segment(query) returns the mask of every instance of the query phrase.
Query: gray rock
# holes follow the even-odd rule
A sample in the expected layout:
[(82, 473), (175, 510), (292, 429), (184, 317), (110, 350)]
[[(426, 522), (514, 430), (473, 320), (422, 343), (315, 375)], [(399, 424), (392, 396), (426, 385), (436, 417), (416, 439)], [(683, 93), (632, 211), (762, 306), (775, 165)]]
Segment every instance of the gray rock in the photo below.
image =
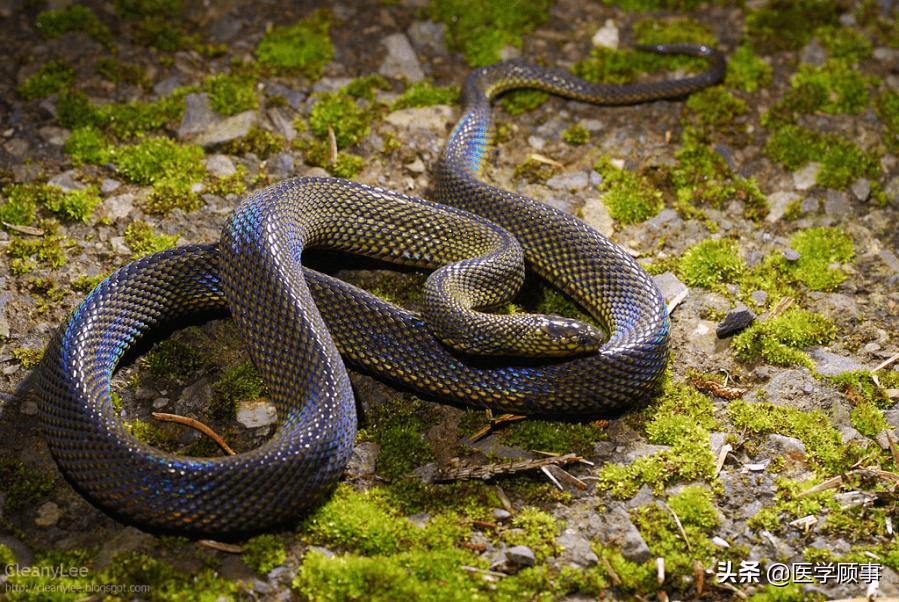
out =
[(612, 505), (606, 513), (596, 515), (598, 526), (596, 530), (596, 535), (605, 546), (619, 549), (624, 557), (631, 561), (641, 563), (647, 561), (653, 556), (645, 541), (631, 521), (628, 513), (621, 505)]
[(279, 107), (272, 107), (267, 111), (267, 115), (273, 126), (275, 131), (285, 137), (286, 141), (291, 141), (295, 139), (297, 135), (297, 131), (293, 124), (293, 120), (289, 118), (284, 110)]
[(546, 181), (546, 185), (553, 190), (560, 190), (572, 192), (583, 190), (589, 185), (589, 179), (587, 173), (582, 171), (576, 172), (564, 173), (553, 177)]
[(824, 210), (827, 215), (834, 217), (844, 217), (849, 214), (852, 210), (848, 194), (842, 191), (828, 189), (825, 195), (824, 206)]
[(505, 553), (505, 554), (509, 561), (521, 566), (534, 566), (536, 562), (536, 558), (534, 552), (530, 547), (523, 545), (518, 545), (508, 548)]
[(429, 47), (441, 54), (447, 54), (445, 42), (445, 24), (431, 21), (414, 21), (410, 26), (407, 31), (408, 38), (411, 44), (418, 50)]
[(791, 248), (785, 248), (782, 252), (783, 257), (788, 261), (792, 262), (796, 261), (801, 257), (800, 253)]
[(607, 19), (603, 25), (591, 38), (591, 44), (595, 47), (607, 48), (614, 49), (618, 48), (619, 42), (619, 30), (615, 23), (612, 19)]
[(48, 184), (55, 186), (65, 191), (81, 190), (85, 188), (85, 185), (75, 179), (76, 172), (73, 170), (68, 170), (49, 179)]
[(257, 428), (276, 424), (278, 420), (277, 415), (277, 409), (270, 401), (262, 399), (256, 400), (245, 400), (239, 403), (236, 417), (237, 421), (247, 428)]
[(784, 215), (788, 206), (793, 202), (799, 199), (799, 195), (793, 192), (785, 191), (778, 191), (767, 196), (767, 200), (769, 207), (769, 212), (765, 218), (766, 222), (773, 223), (781, 219)]
[(728, 311), (723, 320), (716, 326), (716, 336), (720, 339), (728, 338), (740, 332), (749, 326), (756, 319), (756, 315), (750, 310), (744, 306), (739, 306)]
[(456, 118), (456, 112), (450, 107), (443, 105), (426, 107), (403, 109), (392, 112), (385, 116), (385, 121), (398, 128), (411, 130), (416, 129), (442, 133), (446, 131), (448, 125), (453, 123)]
[(355, 475), (370, 475), (375, 473), (376, 461), (380, 448), (377, 443), (371, 442), (359, 442), (354, 448), (346, 468), (347, 473)]
[(493, 519), (498, 522), (503, 522), (511, 518), (512, 516), (510, 512), (502, 508), (494, 508), (492, 512)]
[(297, 110), (301, 107), (307, 96), (305, 92), (294, 90), (288, 87), (278, 83), (267, 83), (265, 89), (266, 95), (270, 97), (280, 96), (286, 99), (288, 104), (292, 109)]
[(857, 200), (864, 202), (868, 200), (870, 196), (871, 188), (870, 182), (867, 179), (859, 178), (851, 185), (850, 189)]
[(817, 175), (821, 168), (821, 164), (817, 162), (812, 162), (793, 173), (794, 187), (802, 192), (810, 189), (815, 186)]
[(653, 281), (659, 289), (666, 302), (669, 303), (674, 299), (680, 297), (688, 291), (688, 287), (674, 274), (670, 270), (658, 275), (653, 276)]
[(834, 376), (852, 371), (867, 370), (868, 368), (856, 360), (852, 358), (841, 356), (822, 348), (815, 348), (807, 352), (815, 364), (815, 368), (818, 373), (825, 376)]
[(614, 222), (609, 213), (607, 206), (598, 197), (590, 197), (585, 200), (584, 205), (581, 210), (581, 216), (584, 222), (605, 236), (611, 236), (614, 232)]
[(287, 152), (282, 152), (269, 159), (266, 166), (267, 172), (275, 178), (279, 179), (283, 179), (293, 175), (294, 169), (294, 159), (291, 153)]
[(192, 137), (193, 142), (205, 148), (209, 148), (245, 136), (252, 127), (257, 124), (257, 115), (253, 110), (240, 113), (222, 120), (212, 125), (208, 128)]
[(211, 127), (219, 120), (219, 116), (213, 111), (209, 103), (208, 94), (204, 93), (192, 93), (185, 96), (185, 110), (177, 132), (179, 139), (185, 139), (205, 131)]
[(389, 77), (415, 82), (424, 80), (424, 73), (413, 48), (405, 34), (401, 33), (394, 33), (381, 40), (387, 50), (387, 54), (379, 69), (379, 74)]
[(111, 220), (124, 219), (131, 213), (134, 208), (134, 203), (137, 196), (133, 193), (127, 192), (123, 194), (109, 197), (102, 202), (102, 212)]
[(755, 303), (761, 306), (764, 305), (767, 300), (768, 295), (767, 291), (762, 290), (758, 290), (751, 293), (750, 292), (750, 296)]
[(577, 532), (571, 529), (565, 529), (561, 535), (556, 539), (556, 544), (562, 548), (562, 552), (560, 556), (560, 560), (581, 567), (588, 567), (596, 565), (599, 560), (595, 552), (591, 549), (589, 540), (588, 540)]
[(218, 177), (227, 177), (236, 173), (236, 168), (233, 162), (229, 156), (220, 154), (214, 154), (207, 157), (204, 162), (205, 167), (211, 176)]

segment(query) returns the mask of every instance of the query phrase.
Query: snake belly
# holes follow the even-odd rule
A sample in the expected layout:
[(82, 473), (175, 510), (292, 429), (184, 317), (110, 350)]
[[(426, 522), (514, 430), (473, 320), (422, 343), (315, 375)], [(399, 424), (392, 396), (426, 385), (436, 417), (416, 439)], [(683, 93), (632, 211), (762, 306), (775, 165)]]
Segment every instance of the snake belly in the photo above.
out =
[[(117, 518), (156, 530), (210, 535), (262, 530), (284, 523), (321, 501), (340, 477), (351, 452), (357, 428), (353, 396), (341, 355), (348, 363), (439, 399), (526, 414), (599, 414), (624, 410), (652, 393), (668, 361), (668, 317), (662, 297), (645, 271), (624, 251), (576, 218), (478, 180), (490, 133), (490, 99), (509, 88), (533, 87), (600, 104), (624, 104), (684, 95), (720, 80), (725, 64), (721, 54), (703, 46), (663, 46), (649, 50), (703, 55), (713, 61), (710, 70), (696, 77), (630, 86), (593, 86), (562, 72), (512, 63), (478, 69), (469, 76), (463, 91), (464, 112), (436, 169), (435, 200), (453, 209), (345, 180), (300, 178), (283, 182), (249, 195), (229, 220), (219, 245), (190, 245), (151, 255), (120, 268), (91, 292), (55, 333), (37, 370), (36, 386), (45, 438), (62, 472), (79, 491)], [(420, 266), (449, 260), (447, 248), (473, 246), (483, 254), (486, 238), (503, 247), (504, 229), (515, 235), (529, 267), (573, 298), (603, 324), (610, 337), (596, 353), (547, 361), (471, 356), (443, 345), (420, 317), (330, 277), (301, 267), (302, 248), (322, 244)], [(166, 453), (137, 440), (121, 422), (110, 397), (111, 374), (126, 351), (150, 331), (224, 309), (231, 310), (278, 411), (280, 424), (272, 439), (250, 452), (219, 458), (195, 458)], [(470, 227), (481, 232), (470, 245), (461, 245)], [(422, 239), (437, 241), (434, 251), (420, 251)], [(468, 211), (487, 219), (468, 218)]]

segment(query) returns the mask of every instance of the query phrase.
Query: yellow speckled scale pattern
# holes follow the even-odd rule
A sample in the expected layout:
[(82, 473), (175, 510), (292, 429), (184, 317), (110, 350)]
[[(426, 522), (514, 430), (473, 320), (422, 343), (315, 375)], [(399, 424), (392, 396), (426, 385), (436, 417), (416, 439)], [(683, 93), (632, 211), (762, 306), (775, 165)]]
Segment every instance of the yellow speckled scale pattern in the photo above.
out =
[[(644, 270), (620, 248), (572, 216), (477, 181), (490, 129), (491, 96), (513, 87), (536, 87), (601, 104), (619, 104), (683, 95), (720, 80), (724, 67), (722, 55), (702, 46), (651, 47), (656, 52), (682, 52), (709, 57), (713, 68), (697, 77), (623, 87), (590, 85), (564, 73), (512, 63), (475, 70), (464, 87), (465, 111), (437, 168), (436, 200), (456, 209), (343, 180), (314, 178), (289, 180), (248, 195), (230, 218), (218, 245), (191, 245), (155, 254), (123, 267), (98, 286), (67, 319), (49, 343), (36, 377), (39, 405), (47, 442), (62, 471), (79, 491), (117, 517), (150, 528), (193, 534), (237, 533), (268, 528), (283, 523), (322, 499), (340, 476), (352, 450), (356, 432), (355, 404), (342, 358), (353, 365), (439, 399), (527, 414), (592, 414), (620, 411), (644, 399), (658, 383), (668, 359), (668, 318), (662, 298)], [(124, 353), (147, 332), (227, 309), (233, 314), (279, 413), (280, 427), (270, 440), (252, 452), (221, 458), (195, 458), (168, 454), (140, 442), (129, 433), (114, 410), (110, 395), (110, 376)], [(407, 264), (438, 268), (426, 283), (424, 316), (411, 313), (340, 281), (301, 267), (302, 249), (321, 245)], [(599, 345), (593, 332), (570, 320), (526, 316), (499, 323), (472, 310), (512, 295), (523, 277), (522, 257), (529, 267), (570, 295), (605, 326), (609, 338)], [(524, 357), (544, 354), (544, 343), (524, 343), (518, 328), (565, 344), (548, 352), (556, 358)]]

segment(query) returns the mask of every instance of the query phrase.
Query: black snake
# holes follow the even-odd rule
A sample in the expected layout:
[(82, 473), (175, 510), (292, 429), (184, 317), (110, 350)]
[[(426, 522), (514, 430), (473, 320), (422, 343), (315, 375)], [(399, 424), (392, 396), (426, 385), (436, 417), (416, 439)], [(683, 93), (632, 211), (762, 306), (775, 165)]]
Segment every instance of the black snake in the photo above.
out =
[[(168, 531), (211, 534), (264, 529), (288, 520), (320, 500), (341, 475), (353, 447), (357, 427), (354, 399), (341, 356), (349, 363), (436, 398), (524, 414), (593, 414), (623, 409), (648, 394), (657, 384), (668, 361), (669, 325), (665, 304), (649, 276), (626, 252), (574, 217), (478, 181), (491, 127), (490, 102), (495, 95), (513, 88), (533, 87), (600, 104), (625, 104), (681, 96), (719, 81), (725, 69), (723, 55), (702, 45), (650, 47), (655, 52), (692, 54), (709, 58), (713, 66), (701, 75), (653, 83), (618, 86), (587, 84), (564, 72), (511, 62), (475, 70), (463, 86), (464, 112), (436, 169), (435, 200), (454, 209), (344, 180), (303, 178), (286, 181), (248, 195), (230, 218), (218, 245), (190, 245), (151, 255), (120, 268), (96, 288), (59, 328), (44, 354), (37, 378), (40, 411), (47, 442), (62, 471), (82, 493), (121, 519)], [(166, 453), (137, 440), (121, 422), (110, 397), (110, 378), (119, 360), (135, 341), (154, 328), (224, 307), (231, 310), (279, 412), (280, 426), (270, 441), (247, 453), (219, 458), (184, 457)], [(494, 347), (491, 341), (521, 338), (502, 327), (492, 334), (488, 325), (466, 330), (472, 310), (520, 281), (523, 268), (514, 264), (522, 251), (530, 267), (592, 314), (609, 333), (598, 349), (594, 331), (557, 318), (536, 318), (527, 328), (582, 353), (540, 361), (530, 358), (486, 358), (467, 351), (517, 354), (514, 348)], [(432, 266), (460, 260), (474, 264), (472, 273), (449, 265), (425, 292), (445, 303), (426, 312), (436, 332), (468, 352), (441, 343), (421, 318), (344, 283), (300, 267), (301, 249), (322, 244), (408, 264)], [(500, 291), (468, 293), (471, 284)]]

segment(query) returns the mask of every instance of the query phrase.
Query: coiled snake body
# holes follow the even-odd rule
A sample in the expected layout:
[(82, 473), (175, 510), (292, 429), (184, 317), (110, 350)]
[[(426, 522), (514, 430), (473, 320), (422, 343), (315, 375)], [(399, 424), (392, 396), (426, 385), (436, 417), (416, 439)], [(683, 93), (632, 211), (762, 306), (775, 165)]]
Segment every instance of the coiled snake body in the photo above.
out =
[[(650, 50), (709, 56), (713, 67), (696, 77), (630, 86), (590, 85), (562, 72), (513, 63), (479, 69), (470, 75), (463, 90), (464, 113), (436, 170), (436, 200), (458, 210), (344, 180), (295, 178), (249, 195), (230, 218), (218, 245), (191, 245), (159, 253), (124, 266), (99, 285), (69, 317), (50, 342), (38, 371), (37, 386), (42, 421), (48, 444), (62, 471), (81, 492), (119, 518), (155, 529), (198, 534), (229, 533), (263, 529), (286, 521), (322, 499), (340, 476), (352, 449), (357, 427), (354, 400), (341, 355), (352, 364), (437, 398), (526, 414), (592, 414), (618, 410), (647, 395), (657, 383), (668, 360), (668, 317), (662, 298), (646, 272), (620, 248), (576, 218), (510, 192), (487, 186), (477, 180), (490, 132), (490, 99), (511, 88), (534, 87), (599, 104), (623, 104), (683, 95), (718, 81), (724, 72), (723, 56), (703, 46), (664, 46)], [(165, 453), (135, 439), (121, 423), (110, 398), (110, 378), (123, 353), (139, 338), (158, 326), (225, 306), (231, 310), (279, 413), (280, 427), (270, 441), (247, 453), (220, 458), (192, 458)], [(565, 357), (566, 349), (585, 351), (598, 343), (571, 321), (538, 318), (526, 328), (562, 341), (561, 357), (544, 361), (528, 358), (486, 358), (473, 353), (516, 354), (512, 322), (492, 327), (492, 318), (465, 332), (474, 308), (510, 292), (522, 279), (521, 251), (530, 267), (579, 303), (605, 326), (609, 338), (595, 350)], [(470, 262), (471, 274), (454, 263), (429, 280), (425, 295), (437, 300), (423, 319), (346, 284), (300, 267), (301, 250), (318, 244), (430, 268), (456, 261)], [(443, 344), (433, 331), (463, 350)], [(496, 339), (514, 345), (495, 347)]]

